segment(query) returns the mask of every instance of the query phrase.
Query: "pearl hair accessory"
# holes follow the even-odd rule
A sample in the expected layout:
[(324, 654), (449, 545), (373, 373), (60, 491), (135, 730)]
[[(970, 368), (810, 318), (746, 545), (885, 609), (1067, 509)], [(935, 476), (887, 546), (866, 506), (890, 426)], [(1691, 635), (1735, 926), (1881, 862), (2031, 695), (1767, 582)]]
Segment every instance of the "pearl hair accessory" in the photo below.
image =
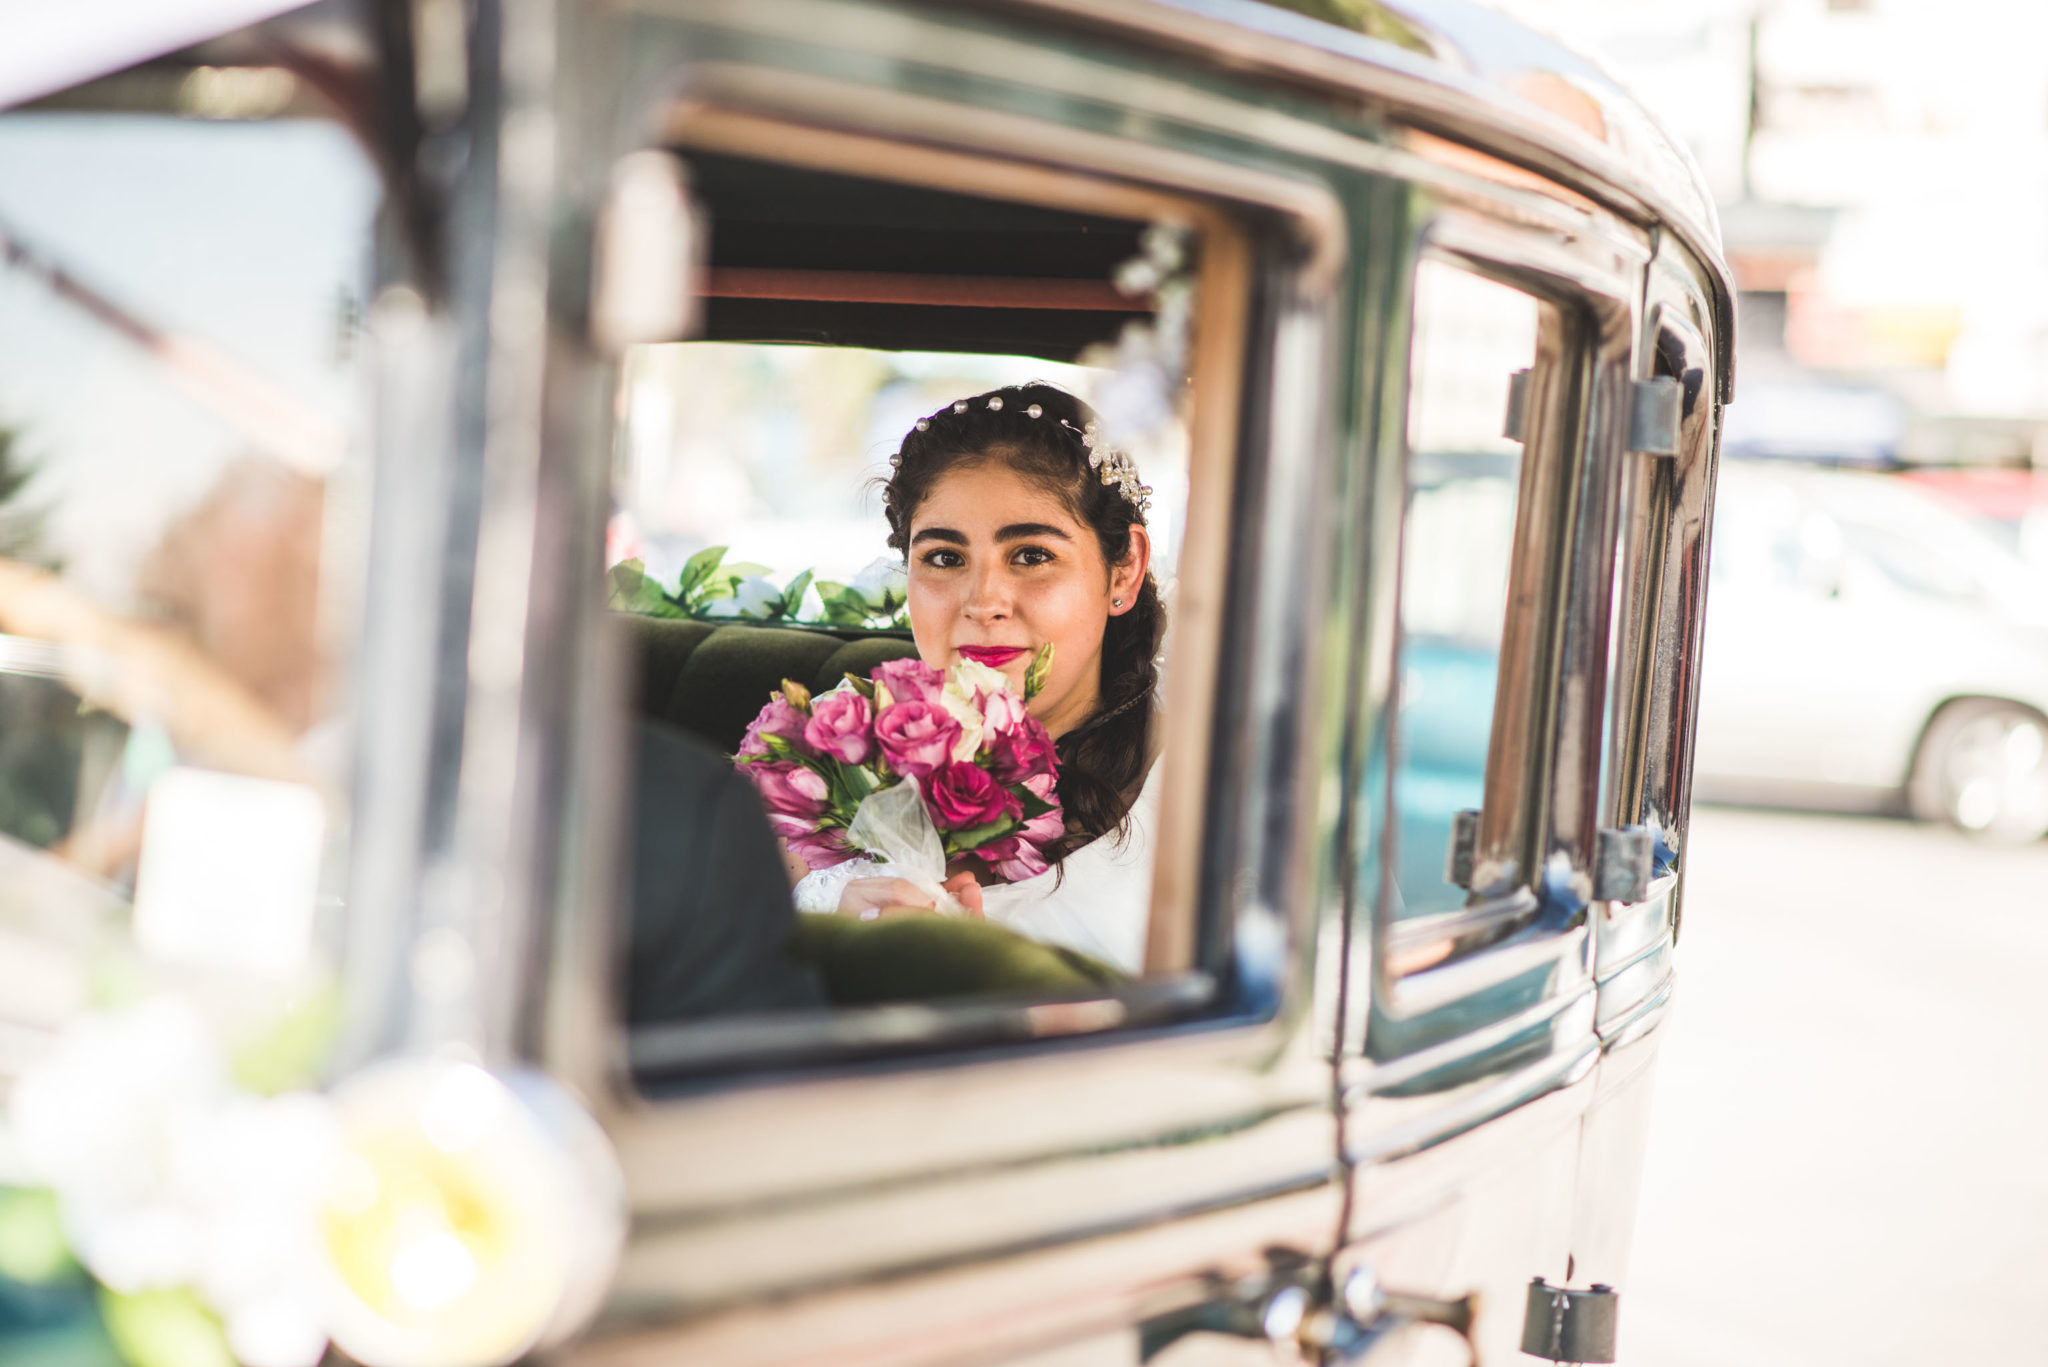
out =
[(1097, 423), (1091, 422), (1079, 430), (1062, 418), (1060, 425), (1079, 435), (1088, 454), (1088, 462), (1105, 486), (1115, 487), (1125, 500), (1132, 504), (1141, 517), (1146, 513), (1153, 489), (1140, 481), (1135, 461), (1128, 453), (1108, 446), (1100, 437)]
[[(1057, 419), (1059, 425), (1078, 436), (1087, 452), (1088, 464), (1105, 486), (1112, 487), (1143, 516), (1148, 510), (1152, 487), (1141, 482), (1135, 462), (1128, 453), (1108, 446), (1100, 437), (1097, 423), (1091, 422), (1081, 429), (1064, 419)], [(1026, 417), (1036, 420), (1046, 416), (1043, 406), (1034, 402), (1022, 411)], [(991, 394), (986, 401), (986, 409), (997, 412), (1004, 410), (1004, 398), (999, 394)], [(961, 399), (950, 404), (950, 412), (963, 415), (969, 408), (969, 400)], [(932, 419), (924, 418), (915, 423), (915, 431), (930, 431)], [(900, 451), (890, 457), (891, 468), (900, 467), (901, 455)]]

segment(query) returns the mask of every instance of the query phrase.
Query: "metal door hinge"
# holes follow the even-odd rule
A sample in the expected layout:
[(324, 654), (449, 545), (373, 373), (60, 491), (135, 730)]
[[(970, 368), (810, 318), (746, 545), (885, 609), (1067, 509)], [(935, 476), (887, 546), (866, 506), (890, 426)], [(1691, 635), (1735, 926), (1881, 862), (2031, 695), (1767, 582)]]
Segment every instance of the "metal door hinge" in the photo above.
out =
[(1626, 903), (1640, 902), (1646, 897), (1654, 868), (1655, 838), (1647, 826), (1600, 829), (1596, 834), (1592, 889), (1593, 899)]
[(1681, 384), (1674, 378), (1659, 376), (1633, 382), (1628, 450), (1635, 452), (1663, 456), (1677, 455), (1683, 395)]
[(1445, 880), (1453, 886), (1469, 890), (1474, 882), (1478, 831), (1481, 813), (1475, 809), (1466, 809), (1453, 812), (1451, 833), (1446, 852)]
[(1561, 1363), (1583, 1364), (1615, 1362), (1618, 1294), (1603, 1283), (1581, 1290), (1550, 1286), (1541, 1276), (1534, 1278), (1529, 1289), (1521, 1347), (1526, 1354)]
[(1521, 369), (1511, 373), (1507, 406), (1503, 422), (1503, 435), (1506, 439), (1519, 442), (1526, 440), (1525, 433), (1528, 395), (1531, 373), (1530, 369)]

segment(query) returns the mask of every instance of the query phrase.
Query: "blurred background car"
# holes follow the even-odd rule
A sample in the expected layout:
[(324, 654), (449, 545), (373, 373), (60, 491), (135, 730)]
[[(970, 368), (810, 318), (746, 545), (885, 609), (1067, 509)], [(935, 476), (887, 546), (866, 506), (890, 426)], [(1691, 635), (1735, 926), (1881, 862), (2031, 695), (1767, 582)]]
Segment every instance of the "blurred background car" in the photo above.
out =
[(2006, 842), (2031, 842), (2048, 832), (2048, 614), (2038, 572), (1980, 526), (1907, 480), (1865, 472), (1729, 462), (1717, 504), (1697, 758), (1698, 787), (1702, 797), (1855, 811), (1905, 812)]

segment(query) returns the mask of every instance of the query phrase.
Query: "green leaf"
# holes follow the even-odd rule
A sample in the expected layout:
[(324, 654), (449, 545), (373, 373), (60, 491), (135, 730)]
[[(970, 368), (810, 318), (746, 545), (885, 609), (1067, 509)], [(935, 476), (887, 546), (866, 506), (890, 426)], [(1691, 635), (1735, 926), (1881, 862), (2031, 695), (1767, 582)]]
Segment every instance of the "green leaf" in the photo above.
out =
[(49, 1283), (74, 1272), (76, 1268), (64, 1234), (56, 1194), (46, 1189), (0, 1188), (0, 1277), (26, 1284)]
[(772, 571), (770, 567), (752, 562), (738, 562), (723, 567), (724, 571), (730, 575), (735, 583), (742, 579), (768, 576)]
[(830, 626), (854, 628), (865, 628), (868, 621), (868, 613), (856, 603), (850, 603), (843, 597), (826, 601), (823, 605), (824, 622)]
[(635, 558), (622, 561), (612, 567), (608, 575), (611, 591), (615, 596), (622, 595), (629, 598), (635, 593), (646, 578), (643, 560)]
[(1018, 829), (1019, 823), (1015, 818), (1005, 815), (996, 821), (945, 835), (944, 843), (948, 854), (964, 853), (981, 847)]
[(109, 1336), (130, 1367), (236, 1367), (221, 1324), (190, 1289), (143, 1291), (129, 1296), (103, 1289), (99, 1300)]
[(764, 732), (759, 737), (771, 757), (780, 760), (799, 759), (798, 753), (786, 738), (778, 734)]
[(826, 579), (815, 579), (814, 584), (822, 604), (827, 604), (850, 591), (846, 585)]
[(690, 557), (684, 565), (678, 584), (677, 597), (687, 599), (693, 590), (700, 586), (720, 565), (729, 547), (721, 545), (709, 547)]
[(854, 689), (871, 702), (875, 699), (875, 687), (872, 679), (846, 672), (844, 678)]
[(783, 591), (782, 596), (786, 614), (792, 617), (796, 615), (805, 594), (812, 582), (813, 576), (811, 571), (807, 569), (791, 579)]
[(1024, 818), (1028, 820), (1055, 809), (1055, 804), (1047, 801), (1021, 785), (1014, 785), (1011, 790), (1020, 797)]

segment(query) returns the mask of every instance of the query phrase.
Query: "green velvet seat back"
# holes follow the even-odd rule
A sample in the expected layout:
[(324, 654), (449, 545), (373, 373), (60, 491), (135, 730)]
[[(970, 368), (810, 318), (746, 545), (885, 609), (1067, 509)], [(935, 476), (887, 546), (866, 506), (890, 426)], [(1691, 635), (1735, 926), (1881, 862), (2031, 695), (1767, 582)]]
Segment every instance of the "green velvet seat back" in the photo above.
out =
[(784, 679), (794, 679), (817, 693), (834, 686), (849, 672), (864, 676), (879, 663), (916, 654), (914, 645), (907, 638), (891, 635), (627, 616), (638, 654), (637, 707), (642, 714), (694, 735), (727, 754), (736, 749), (748, 724)]

